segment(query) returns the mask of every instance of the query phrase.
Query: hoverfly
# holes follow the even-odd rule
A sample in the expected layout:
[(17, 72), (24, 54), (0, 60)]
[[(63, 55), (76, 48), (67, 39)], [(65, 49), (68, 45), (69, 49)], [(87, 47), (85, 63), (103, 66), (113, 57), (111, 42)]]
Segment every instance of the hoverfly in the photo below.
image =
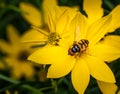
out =
[[(80, 53), (86, 50), (88, 46), (89, 42), (87, 39), (80, 39), (80, 31), (78, 26), (75, 32), (74, 39), (75, 40), (71, 47), (68, 49), (68, 55), (74, 56), (76, 53)], [(78, 40), (79, 40), (79, 41), (78, 42)]]

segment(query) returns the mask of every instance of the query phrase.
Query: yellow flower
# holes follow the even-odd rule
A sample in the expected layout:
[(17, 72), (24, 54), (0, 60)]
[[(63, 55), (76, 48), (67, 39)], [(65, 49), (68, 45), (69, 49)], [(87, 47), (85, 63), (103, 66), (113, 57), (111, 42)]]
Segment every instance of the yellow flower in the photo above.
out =
[[(119, 16), (120, 12), (119, 13), (120, 6), (117, 6), (109, 15), (102, 17), (103, 15), (103, 10), (101, 7), (102, 0), (92, 0), (90, 3), (89, 0), (84, 0), (84, 9), (89, 17), (86, 17), (80, 13), (77, 14), (74, 18), (71, 23), (71, 25), (68, 30), (70, 30), (73, 32), (74, 36), (73, 38), (69, 38), (63, 41), (62, 44), (67, 46), (48, 46), (41, 48), (28, 57), (28, 61), (29, 60), (42, 64), (51, 64), (51, 65), (48, 70), (47, 77), (50, 78), (57, 78), (62, 77), (66, 75), (71, 72), (71, 79), (74, 87), (79, 94), (83, 94), (88, 85), (90, 79), (90, 75), (96, 79), (97, 81), (101, 81), (101, 85), (103, 81), (104, 82), (109, 84), (110, 83), (112, 84), (116, 82), (114, 76), (112, 72), (105, 62), (106, 60), (109, 64), (109, 62), (114, 60), (120, 57), (120, 52), (119, 48), (120, 36), (116, 36), (114, 35), (103, 37), (109, 32), (111, 32), (119, 27), (120, 27), (120, 25), (117, 20), (120, 20)], [(61, 20), (61, 24), (57, 27), (59, 31), (62, 31), (63, 25), (61, 25), (66, 23), (65, 22), (62, 18)], [(80, 42), (79, 46), (85, 46), (83, 47), (77, 47), (76, 49), (73, 45), (74, 41)], [(70, 47), (72, 49), (73, 46), (75, 52), (71, 51), (76, 54), (75, 55), (71, 55), (69, 51)], [(85, 40), (89, 41), (89, 43), (83, 42), (79, 40)], [(81, 50), (83, 51), (78, 51), (78, 49), (80, 50), (80, 48), (84, 48)], [(86, 45), (84, 44), (88, 44), (88, 48)], [(72, 34), (71, 32), (68, 33)], [(76, 52), (77, 49), (78, 52)]]
[[(69, 28), (70, 23), (73, 18), (76, 15), (77, 11), (76, 13), (77, 9), (76, 8), (72, 8), (66, 7), (64, 10), (64, 7), (62, 11), (62, 8), (57, 7), (57, 9), (53, 10), (47, 12), (47, 16), (46, 21), (47, 21), (45, 26), (41, 27), (40, 28), (36, 26), (32, 26), (33, 29), (31, 29), (27, 32), (24, 35), (22, 39), (22, 42), (26, 42), (35, 44), (32, 46), (37, 45), (43, 45), (48, 44), (53, 45), (57, 46), (55, 45), (61, 45), (59, 44), (63, 45), (64, 43), (62, 42), (66, 42), (64, 40), (65, 38), (69, 38), (70, 39), (69, 37), (71, 36), (69, 32), (71, 30), (68, 30)], [(55, 14), (55, 11), (61, 12), (60, 13), (56, 14), (58, 13)], [(57, 15), (59, 14), (59, 16)], [(64, 24), (63, 22), (64, 20)], [(33, 36), (34, 35), (36, 36)]]
[[(77, 7), (73, 8), (65, 7), (59, 7), (57, 4), (57, 0), (53, 0), (49, 1), (50, 0), (44, 0), (43, 4), (42, 5), (44, 14), (45, 22), (44, 24), (41, 19), (42, 18), (41, 15), (42, 15), (40, 11), (32, 5), (27, 3), (20, 3), (20, 8), (23, 12), (22, 16), (31, 24), (33, 29), (28, 30), (28, 32), (25, 32), (22, 38), (22, 42), (25, 42), (31, 45), (33, 48), (46, 45), (46, 44), (55, 45), (63, 44), (64, 40), (65, 37), (69, 38), (70, 34), (68, 33), (67, 32), (66, 26), (68, 26), (68, 24), (75, 14), (78, 9)], [(40, 77), (40, 80), (42, 80), (46, 77)], [(43, 75), (42, 71), (41, 73), (40, 71), (40, 76)], [(63, 34), (64, 33), (67, 35), (62, 36)], [(62, 22), (64, 19), (64, 25)], [(61, 27), (61, 30), (59, 30), (59, 27)], [(45, 73), (44, 75), (46, 76)], [(33, 36), (34, 35), (36, 36)]]
[(4, 58), (9, 67), (10, 67), (11, 71), (11, 75), (13, 78), (17, 78), (19, 79), (21, 77), (31, 78), (34, 74), (34, 70), (32, 64), (32, 62), (31, 64), (28, 60), (27, 62), (27, 56), (33, 51), (31, 50), (30, 50), (29, 46), (22, 43), (21, 44), (21, 39), (19, 33), (13, 26), (9, 25), (7, 28), (7, 34), (8, 40), (9, 42), (6, 41), (1, 39), (0, 42), (0, 47), (1, 51), (5, 53), (7, 55)]
[[(20, 3), (20, 9), (23, 11), (22, 16), (31, 24), (33, 29), (31, 29), (27, 32), (24, 35), (22, 41), (23, 39), (22, 43), (23, 42), (33, 43), (33, 47), (35, 44), (35, 48), (37, 44), (38, 46), (39, 48), (39, 45), (45, 45), (47, 44), (58, 45), (58, 41), (59, 41), (62, 39), (60, 38), (64, 39), (63, 37), (69, 36), (67, 32), (68, 31), (66, 27), (67, 26), (68, 28), (68, 24), (72, 18), (73, 18), (75, 14), (76, 16), (76, 12), (78, 9), (78, 7), (75, 7), (71, 8), (63, 6), (61, 7), (57, 5), (57, 0), (43, 0), (42, 6), (43, 10), (43, 12), (44, 14), (41, 14), (40, 10), (39, 10), (32, 5), (27, 3)], [(42, 16), (40, 15), (43, 15), (44, 21), (45, 21), (43, 24), (42, 20)], [(64, 32), (65, 33), (67, 34), (64, 36), (62, 36)], [(61, 29), (58, 28), (61, 27)], [(64, 19), (64, 24), (63, 22)], [(70, 15), (67, 15), (68, 14)], [(67, 30), (64, 30), (65, 29)], [(36, 36), (33, 36), (34, 35)], [(63, 40), (62, 41), (64, 42)]]

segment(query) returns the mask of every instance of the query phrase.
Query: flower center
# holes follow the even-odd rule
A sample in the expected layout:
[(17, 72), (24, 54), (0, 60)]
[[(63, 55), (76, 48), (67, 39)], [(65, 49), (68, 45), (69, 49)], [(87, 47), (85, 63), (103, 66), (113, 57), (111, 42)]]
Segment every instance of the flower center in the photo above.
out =
[(55, 32), (51, 33), (50, 33), (48, 37), (48, 43), (52, 44), (53, 45), (58, 46), (59, 45), (58, 42), (59, 42), (61, 38), (60, 35)]
[(83, 39), (79, 41), (77, 42), (78, 41), (74, 41), (73, 45), (68, 49), (68, 55), (75, 56), (76, 57), (80, 57), (81, 54), (85, 52), (86, 52), (87, 49), (89, 44), (89, 41), (85, 39)]

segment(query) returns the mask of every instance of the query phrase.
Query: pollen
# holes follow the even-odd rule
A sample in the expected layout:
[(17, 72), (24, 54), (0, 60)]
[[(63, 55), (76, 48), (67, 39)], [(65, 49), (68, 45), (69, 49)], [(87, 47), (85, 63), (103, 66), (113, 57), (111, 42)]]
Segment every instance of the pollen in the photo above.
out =
[(53, 32), (49, 34), (48, 39), (48, 43), (53, 45), (58, 46), (59, 44), (60, 39), (61, 39), (60, 35), (55, 32)]

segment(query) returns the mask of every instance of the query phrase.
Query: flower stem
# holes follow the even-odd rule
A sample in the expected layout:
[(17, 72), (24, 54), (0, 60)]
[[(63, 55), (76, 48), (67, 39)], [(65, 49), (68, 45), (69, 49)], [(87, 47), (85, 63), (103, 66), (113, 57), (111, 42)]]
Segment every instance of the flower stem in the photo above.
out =
[(43, 87), (45, 88), (41, 88), (38, 90), (42, 91), (50, 89), (53, 89), (53, 87)]
[(61, 84), (64, 79), (64, 77), (62, 78), (60, 78), (57, 83), (58, 85)]
[(57, 82), (53, 79), (51, 79), (51, 83), (54, 89), (55, 94), (57, 93)]

